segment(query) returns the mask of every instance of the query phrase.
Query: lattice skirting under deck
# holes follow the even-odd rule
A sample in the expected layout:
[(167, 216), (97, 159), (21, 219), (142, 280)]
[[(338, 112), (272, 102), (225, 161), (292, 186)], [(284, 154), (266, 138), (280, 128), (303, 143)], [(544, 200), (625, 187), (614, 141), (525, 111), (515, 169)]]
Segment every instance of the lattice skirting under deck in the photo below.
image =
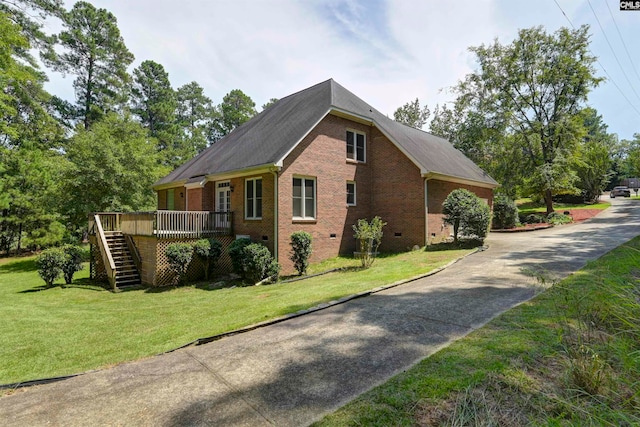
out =
[[(167, 286), (177, 284), (177, 279), (175, 274), (170, 268), (165, 252), (167, 247), (173, 243), (193, 243), (199, 239), (159, 239), (154, 237), (138, 236), (131, 236), (140, 254), (142, 265), (141, 277), (144, 284), (154, 286)], [(219, 236), (215, 238), (222, 244), (222, 255), (212, 270), (210, 279), (214, 280), (217, 275), (230, 273), (232, 269), (231, 259), (228, 254), (228, 249), (234, 240), (234, 236)], [(91, 255), (90, 266), (91, 278), (95, 280), (106, 280), (106, 273), (99, 249), (95, 241), (91, 240)], [(204, 264), (198, 257), (194, 256), (187, 269), (187, 281), (195, 281), (204, 280)]]

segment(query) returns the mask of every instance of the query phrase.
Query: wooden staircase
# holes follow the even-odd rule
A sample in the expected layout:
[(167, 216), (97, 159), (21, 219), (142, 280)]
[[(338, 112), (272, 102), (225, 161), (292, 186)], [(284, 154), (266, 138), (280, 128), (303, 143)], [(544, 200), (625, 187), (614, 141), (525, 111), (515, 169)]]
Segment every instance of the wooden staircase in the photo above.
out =
[(132, 255), (129, 250), (125, 237), (122, 232), (116, 231), (105, 231), (104, 233), (106, 238), (107, 244), (115, 265), (115, 283), (116, 287), (121, 288), (140, 285), (141, 281), (140, 275), (136, 266)]

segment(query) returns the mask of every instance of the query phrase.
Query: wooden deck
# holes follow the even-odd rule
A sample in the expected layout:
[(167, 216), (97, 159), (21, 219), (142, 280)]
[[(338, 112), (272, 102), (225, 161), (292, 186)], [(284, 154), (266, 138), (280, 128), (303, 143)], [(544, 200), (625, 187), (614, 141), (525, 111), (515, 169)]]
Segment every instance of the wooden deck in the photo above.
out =
[(109, 212), (91, 214), (89, 218), (89, 233), (95, 233), (95, 214), (99, 217), (102, 227), (104, 231), (119, 231), (126, 235), (153, 236), (166, 239), (175, 238), (202, 238), (233, 234), (233, 212), (181, 211), (158, 210), (160, 211), (123, 213)]

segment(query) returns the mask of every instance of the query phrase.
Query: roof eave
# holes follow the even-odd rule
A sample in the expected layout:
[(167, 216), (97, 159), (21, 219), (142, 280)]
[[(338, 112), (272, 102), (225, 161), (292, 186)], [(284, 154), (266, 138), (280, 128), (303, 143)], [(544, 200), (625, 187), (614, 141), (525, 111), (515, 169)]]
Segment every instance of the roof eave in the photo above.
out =
[(450, 175), (442, 174), (434, 172), (430, 172), (424, 173), (423, 171), (422, 176), (427, 180), (439, 180), (451, 182), (479, 187), (483, 188), (487, 188), (494, 189), (500, 186), (500, 184), (492, 182), (486, 181), (482, 181), (472, 180), (467, 178)]

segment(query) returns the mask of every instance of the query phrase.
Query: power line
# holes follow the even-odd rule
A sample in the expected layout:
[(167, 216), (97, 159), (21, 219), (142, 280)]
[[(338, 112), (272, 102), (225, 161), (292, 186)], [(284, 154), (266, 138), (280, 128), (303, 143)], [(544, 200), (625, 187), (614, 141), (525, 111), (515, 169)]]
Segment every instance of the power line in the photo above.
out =
[[(597, 56), (589, 49), (589, 51), (594, 57), (599, 66), (600, 66), (608, 78), (614, 85), (629, 105), (638, 115), (640, 118), (640, 112), (621, 89), (602, 64)], [(556, 4), (571, 26), (574, 30), (576, 29), (574, 25), (570, 19), (560, 5), (557, 0), (554, 0), (555, 4)]]
[(624, 76), (635, 95), (640, 101), (640, 97), (634, 86), (627, 75), (613, 48), (601, 23), (592, 5), (590, 0), (587, 0), (591, 10), (599, 26), (610, 49)]
[(625, 42), (618, 25), (616, 20), (615, 19), (611, 9), (607, 0), (603, 0), (607, 7), (612, 20), (613, 21), (619, 36), (628, 58), (636, 75), (640, 82), (640, 72), (639, 74), (636, 66), (629, 52), (626, 42)]

